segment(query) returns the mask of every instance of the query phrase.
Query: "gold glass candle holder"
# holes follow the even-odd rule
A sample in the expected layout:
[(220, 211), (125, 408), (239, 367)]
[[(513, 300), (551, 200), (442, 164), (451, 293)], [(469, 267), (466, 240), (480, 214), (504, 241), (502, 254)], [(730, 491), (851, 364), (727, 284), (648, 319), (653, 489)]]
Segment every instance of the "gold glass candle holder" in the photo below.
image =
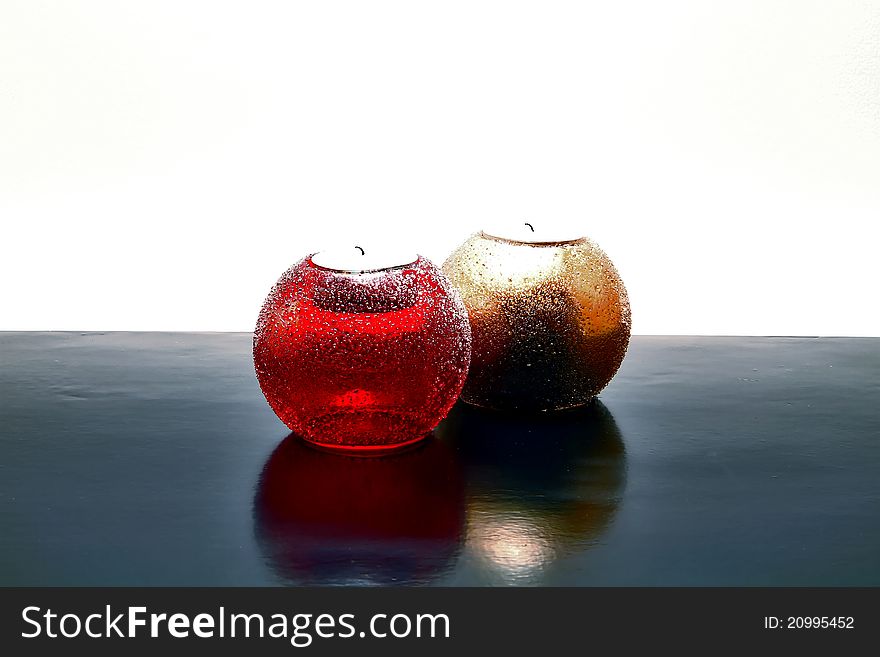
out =
[(482, 231), (472, 236), (450, 256), (442, 269), (461, 293), (469, 315), (473, 337), (471, 368), (460, 398), (473, 405), (506, 410), (557, 410), (580, 406), (592, 400), (611, 380), (623, 360), (630, 339), (630, 308), (625, 286), (609, 258), (597, 245), (585, 237), (562, 240), (534, 233), (533, 229), (511, 237)]

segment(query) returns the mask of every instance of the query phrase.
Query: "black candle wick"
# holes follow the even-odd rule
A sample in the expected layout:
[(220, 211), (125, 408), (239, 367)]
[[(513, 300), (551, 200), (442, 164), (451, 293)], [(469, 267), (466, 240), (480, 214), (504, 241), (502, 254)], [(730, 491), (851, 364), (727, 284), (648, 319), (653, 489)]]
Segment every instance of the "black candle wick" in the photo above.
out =
[(535, 232), (533, 227), (532, 224), (528, 223), (529, 222), (524, 222), (526, 226), (527, 226), (532, 230), (530, 231)]
[(361, 255), (365, 255), (365, 252), (363, 248), (359, 246), (355, 246), (356, 249), (360, 250), (361, 254)]

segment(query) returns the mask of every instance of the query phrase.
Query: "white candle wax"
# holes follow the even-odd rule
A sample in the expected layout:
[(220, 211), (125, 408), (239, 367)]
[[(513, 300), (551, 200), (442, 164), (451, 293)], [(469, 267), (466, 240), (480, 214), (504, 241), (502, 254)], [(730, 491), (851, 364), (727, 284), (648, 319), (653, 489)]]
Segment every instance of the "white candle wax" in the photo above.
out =
[(493, 223), (483, 228), (482, 233), (487, 236), (508, 241), (529, 244), (556, 244), (574, 242), (584, 239), (584, 235), (576, 232), (569, 227), (536, 220), (534, 221), (525, 220), (518, 222), (514, 221)]
[(313, 255), (311, 260), (314, 265), (325, 269), (347, 273), (377, 272), (413, 264), (418, 258), (417, 254), (408, 251), (367, 247), (352, 246), (333, 248), (321, 251)]

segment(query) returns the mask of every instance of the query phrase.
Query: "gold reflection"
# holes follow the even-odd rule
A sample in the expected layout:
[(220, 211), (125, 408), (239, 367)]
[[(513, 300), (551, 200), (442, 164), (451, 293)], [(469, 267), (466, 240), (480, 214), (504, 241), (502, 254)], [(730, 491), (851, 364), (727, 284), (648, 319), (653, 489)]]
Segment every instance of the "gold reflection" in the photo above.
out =
[(601, 543), (618, 510), (626, 483), (626, 460), (623, 439), (613, 416), (601, 402), (595, 400), (585, 407), (553, 414), (509, 414), (458, 404), (437, 431), (439, 437), (456, 449), (463, 463), (467, 477), (467, 550), (489, 583), (510, 585), (545, 583), (558, 559), (580, 553)]
[(483, 563), (483, 567), (491, 569), (497, 577), (509, 583), (525, 583), (540, 575), (555, 556), (555, 548), (543, 532), (541, 519), (529, 517), (528, 513), (500, 512), (490, 507), (482, 509), (480, 501), (476, 501), (468, 507), (469, 545)]
[(508, 241), (477, 233), (456, 250), (443, 265), (443, 270), (459, 290), (468, 310), (473, 336), (473, 349), (469, 375), (461, 396), (465, 402), (489, 408), (529, 410), (556, 410), (584, 405), (606, 386), (618, 369), (628, 346), (630, 334), (630, 310), (627, 292), (611, 260), (588, 238), (557, 244), (534, 244)]

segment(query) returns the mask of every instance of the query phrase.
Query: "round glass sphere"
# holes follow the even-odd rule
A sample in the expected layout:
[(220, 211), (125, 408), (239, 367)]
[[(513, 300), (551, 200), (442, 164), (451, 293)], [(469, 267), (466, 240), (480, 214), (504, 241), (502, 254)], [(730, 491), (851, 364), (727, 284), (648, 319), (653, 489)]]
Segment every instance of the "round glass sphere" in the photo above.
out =
[(465, 308), (457, 291), (433, 264), (420, 256), (408, 264), (370, 271), (336, 270), (314, 264), (311, 255), (289, 269), (273, 287), (260, 312), (254, 337), (254, 362), (259, 385), (275, 413), (289, 428), (309, 441), (328, 447), (362, 451), (379, 450), (402, 446), (424, 438), (447, 414), (459, 394), (466, 377), (471, 351), (471, 336)]
[(625, 287), (609, 257), (593, 242), (585, 238), (562, 241), (533, 242), (501, 238), (480, 231), (469, 239), (444, 262), (443, 270), (460, 291), (469, 315), (474, 342), (469, 374), (461, 396), (465, 402), (484, 407), (511, 410), (557, 410), (585, 405), (609, 383), (623, 360), (630, 338), (630, 308)]

